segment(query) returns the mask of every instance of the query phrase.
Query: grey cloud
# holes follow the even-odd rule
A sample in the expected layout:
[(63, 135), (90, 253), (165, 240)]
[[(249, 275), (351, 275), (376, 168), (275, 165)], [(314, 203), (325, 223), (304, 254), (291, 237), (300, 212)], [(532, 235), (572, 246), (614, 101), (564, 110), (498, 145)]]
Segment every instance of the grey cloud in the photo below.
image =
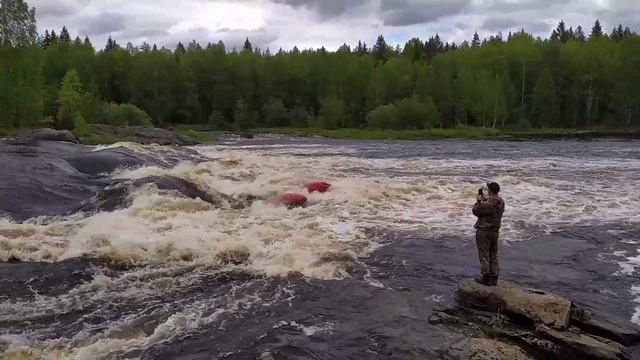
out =
[(482, 28), (487, 30), (496, 32), (511, 28), (517, 26), (518, 22), (512, 18), (501, 17), (497, 18), (489, 18), (484, 21)]
[(535, 22), (523, 25), (522, 27), (527, 31), (531, 33), (537, 34), (542, 33), (542, 34), (551, 33), (552, 29), (556, 25), (543, 21), (538, 21), (540, 22)]
[(159, 37), (168, 35), (170, 33), (164, 28), (146, 28), (144, 29), (127, 30), (125, 34), (122, 34), (127, 37), (134, 38), (138, 38), (142, 37), (151, 38)]
[(369, 2), (366, 0), (271, 0), (275, 3), (283, 4), (298, 8), (303, 7), (314, 11), (324, 18), (332, 18), (341, 15), (351, 9)]
[(382, 16), (383, 24), (387, 26), (405, 26), (435, 21), (443, 17), (461, 14), (470, 4), (470, 0), (429, 0), (425, 1), (413, 0), (400, 0), (396, 1), (388, 0), (383, 0), (381, 3)]
[(608, 33), (612, 30), (614, 26), (621, 24), (624, 26), (628, 26), (633, 30), (637, 32), (640, 31), (640, 11), (640, 2), (633, 0), (613, 0), (611, 3), (611, 7), (606, 9), (602, 9), (596, 12), (596, 16), (600, 19), (603, 24), (604, 30)]
[(85, 19), (79, 29), (80, 33), (84, 35), (99, 35), (117, 32), (124, 30), (126, 25), (126, 17), (123, 13), (104, 11), (103, 12), (95, 16)]
[(29, 2), (30, 6), (35, 7), (38, 17), (63, 17), (73, 15), (79, 11), (89, 3), (89, 0), (33, 0)]
[(533, 9), (542, 10), (547, 10), (556, 5), (561, 6), (566, 4), (566, 1), (562, 2), (558, 2), (557, 0), (494, 0), (490, 6), (484, 8), (486, 11), (494, 13), (507, 13), (520, 12)]

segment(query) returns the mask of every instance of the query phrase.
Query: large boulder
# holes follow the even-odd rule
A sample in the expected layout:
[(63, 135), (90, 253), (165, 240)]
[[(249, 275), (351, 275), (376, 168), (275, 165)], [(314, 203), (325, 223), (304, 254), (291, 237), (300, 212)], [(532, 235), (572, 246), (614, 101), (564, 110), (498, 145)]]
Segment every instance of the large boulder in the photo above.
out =
[(572, 303), (567, 299), (541, 290), (526, 288), (507, 281), (501, 281), (498, 286), (490, 287), (480, 284), (472, 280), (466, 280), (459, 285), (458, 296), (459, 304), (466, 307), (495, 311), (500, 310), (512, 315), (525, 318), (534, 323), (541, 323), (555, 329), (566, 329), (569, 325)]
[(539, 323), (536, 327), (536, 334), (540, 337), (549, 339), (562, 347), (562, 351), (558, 358), (584, 359), (585, 360), (593, 359), (612, 360), (625, 360), (629, 359), (628, 350), (619, 343), (592, 335), (586, 334), (575, 328), (570, 329), (570, 331), (560, 331), (552, 329)]
[(441, 350), (442, 358), (446, 360), (524, 360), (533, 359), (527, 353), (517, 346), (494, 340), (479, 338), (468, 338), (453, 344), (444, 346)]
[(571, 317), (571, 324), (589, 333), (612, 340), (624, 345), (630, 346), (640, 342), (640, 329), (635, 325), (626, 321), (618, 322), (614, 322), (603, 315), (588, 309), (577, 307), (574, 303), (574, 308)]
[(55, 141), (75, 143), (79, 143), (78, 139), (68, 130), (56, 130), (48, 128), (44, 128), (40, 129), (28, 130), (20, 133), (16, 139), (27, 142), (42, 141)]
[[(100, 150), (90, 147), (69, 142), (33, 141), (24, 139), (18, 140), (0, 140), (0, 163), (2, 167), (0, 174), (0, 216), (20, 222), (34, 217), (64, 215), (79, 208), (85, 201), (115, 182), (110, 176), (114, 170), (125, 167), (130, 168), (145, 166), (171, 167), (184, 160), (198, 161), (197, 155), (187, 148), (170, 148), (166, 152), (157, 148), (152, 155), (122, 147), (108, 148)], [(205, 196), (188, 185), (174, 183), (166, 187), (176, 187), (191, 195)], [(105, 208), (117, 207), (122, 203), (120, 199), (113, 199)], [(112, 194), (105, 198), (116, 197)]]

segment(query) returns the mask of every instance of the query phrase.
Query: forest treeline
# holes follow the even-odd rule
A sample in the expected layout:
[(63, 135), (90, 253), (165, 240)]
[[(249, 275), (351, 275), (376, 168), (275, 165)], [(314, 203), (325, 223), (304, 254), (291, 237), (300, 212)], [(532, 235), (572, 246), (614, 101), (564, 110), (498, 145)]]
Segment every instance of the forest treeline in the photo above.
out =
[(254, 48), (248, 39), (241, 49), (228, 49), (223, 42), (200, 44), (194, 41), (171, 50), (146, 43), (122, 46), (110, 37), (104, 49), (97, 51), (89, 39), (72, 38), (66, 28), (37, 34), (34, 11), (22, 0), (2, 0), (0, 23), (0, 127), (13, 128), (49, 125), (61, 128), (86, 130), (86, 122), (119, 125), (152, 124), (158, 126), (177, 124), (206, 124), (213, 129), (244, 129), (260, 127), (295, 127), (403, 129), (418, 129), (434, 127), (477, 126), (504, 128), (558, 127), (567, 128), (640, 126), (640, 36), (621, 25), (606, 35), (598, 21), (587, 34), (581, 27), (574, 29), (561, 22), (547, 39), (535, 38), (524, 31), (506, 35), (499, 34), (483, 40), (476, 33), (471, 41), (459, 44), (444, 42), (437, 34), (425, 40), (413, 38), (402, 47), (389, 45), (381, 35), (371, 46), (361, 42), (353, 48), (345, 44), (336, 51), (291, 49), (278, 51)]

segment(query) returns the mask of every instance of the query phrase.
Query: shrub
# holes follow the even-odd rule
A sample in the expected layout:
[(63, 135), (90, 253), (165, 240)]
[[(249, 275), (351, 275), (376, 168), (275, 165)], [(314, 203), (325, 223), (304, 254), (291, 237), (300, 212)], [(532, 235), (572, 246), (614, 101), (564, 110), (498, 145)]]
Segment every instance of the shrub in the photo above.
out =
[(398, 128), (399, 121), (398, 120), (398, 113), (396, 105), (381, 105), (369, 113), (366, 118), (367, 123), (370, 128), (379, 129), (387, 129)]
[(77, 115), (74, 121), (74, 127), (72, 131), (75, 136), (78, 137), (84, 137), (90, 135), (91, 133), (89, 126), (85, 120), (82, 115)]

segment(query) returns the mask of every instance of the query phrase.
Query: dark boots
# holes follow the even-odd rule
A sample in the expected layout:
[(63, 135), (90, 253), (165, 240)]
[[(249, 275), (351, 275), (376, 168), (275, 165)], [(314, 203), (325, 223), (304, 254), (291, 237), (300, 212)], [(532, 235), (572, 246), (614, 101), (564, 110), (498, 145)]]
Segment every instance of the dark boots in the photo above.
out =
[(478, 278), (475, 279), (475, 281), (483, 285), (488, 286), (497, 286), (498, 281), (498, 277), (496, 276), (497, 277), (486, 275), (482, 275), (482, 277)]
[(478, 278), (475, 279), (476, 282), (486, 286), (491, 286), (491, 277), (488, 275), (482, 275), (482, 277)]

